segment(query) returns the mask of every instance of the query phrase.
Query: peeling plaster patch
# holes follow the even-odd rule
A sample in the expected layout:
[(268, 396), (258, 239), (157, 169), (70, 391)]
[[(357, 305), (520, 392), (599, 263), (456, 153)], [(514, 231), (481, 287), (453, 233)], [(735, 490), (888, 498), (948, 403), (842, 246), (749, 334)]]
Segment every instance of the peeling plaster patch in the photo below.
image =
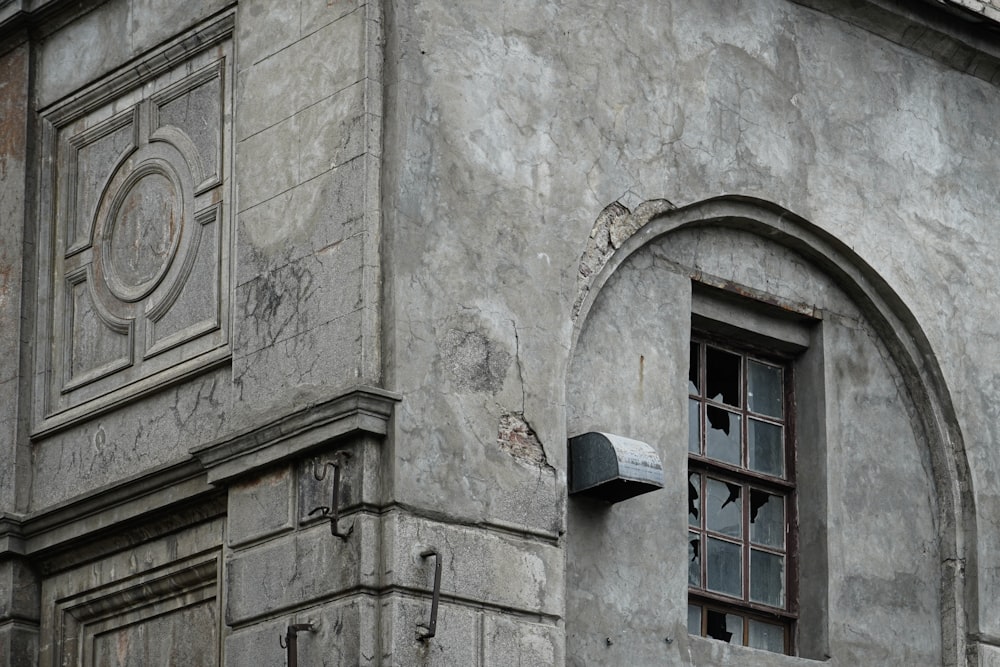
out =
[(460, 387), (477, 392), (488, 391), (495, 394), (502, 388), (511, 359), (511, 355), (479, 332), (450, 329), (441, 344), (443, 357), (448, 369), (456, 379)]
[(526, 462), (542, 467), (550, 467), (543, 447), (535, 432), (524, 418), (522, 413), (503, 413), (500, 418), (497, 443), (500, 449), (517, 459)]
[(646, 210), (670, 210), (676, 207), (667, 200), (651, 200), (640, 205), (633, 214), (628, 208), (618, 201), (613, 202), (603, 209), (597, 218), (580, 261), (577, 280), (577, 294), (573, 308), (573, 318), (576, 318), (594, 279), (619, 247), (649, 220)]

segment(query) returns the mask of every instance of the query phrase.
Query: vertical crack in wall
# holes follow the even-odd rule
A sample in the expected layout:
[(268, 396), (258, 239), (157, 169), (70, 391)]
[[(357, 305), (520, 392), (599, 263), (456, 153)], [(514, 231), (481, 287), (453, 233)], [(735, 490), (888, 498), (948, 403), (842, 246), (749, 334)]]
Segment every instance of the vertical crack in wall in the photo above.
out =
[(499, 448), (519, 460), (543, 468), (554, 469), (548, 462), (544, 447), (537, 435), (524, 416), (527, 401), (525, 384), (520, 353), (520, 342), (518, 329), (515, 321), (511, 319), (515, 340), (515, 360), (521, 392), (521, 405), (519, 411), (507, 411), (500, 416), (497, 440)]

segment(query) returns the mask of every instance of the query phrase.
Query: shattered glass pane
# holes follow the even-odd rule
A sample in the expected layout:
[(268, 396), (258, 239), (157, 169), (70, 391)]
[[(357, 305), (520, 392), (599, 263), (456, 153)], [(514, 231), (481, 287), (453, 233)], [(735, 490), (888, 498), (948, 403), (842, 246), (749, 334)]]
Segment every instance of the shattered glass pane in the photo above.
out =
[(692, 343), (690, 347), (689, 380), (689, 394), (699, 395), (699, 382), (700, 370), (699, 363), (698, 344)]
[(701, 542), (699, 534), (691, 532), (689, 535), (689, 548), (688, 552), (689, 562), (689, 586), (701, 587)]
[(707, 567), (706, 588), (713, 591), (736, 597), (742, 597), (741, 549), (740, 545), (713, 538), (708, 538), (706, 560)]
[(750, 489), (750, 538), (753, 543), (779, 549), (784, 549), (784, 538), (785, 530), (783, 497), (775, 495), (756, 489)]
[(780, 426), (753, 419), (748, 419), (748, 464), (751, 469), (767, 474), (778, 476), (784, 476), (784, 457), (782, 433), (782, 427)]
[(706, 631), (707, 636), (727, 642), (742, 645), (743, 641), (743, 621), (742, 617), (710, 609), (706, 609), (707, 618)]
[(740, 407), (741, 382), (740, 378), (741, 356), (714, 348), (706, 347), (706, 390), (705, 395), (712, 400), (734, 406)]
[(748, 362), (748, 406), (751, 411), (777, 418), (782, 418), (783, 407), (782, 372), (781, 368), (767, 365), (752, 360)]
[(688, 604), (688, 630), (689, 634), (701, 636), (701, 607), (697, 605)]
[(700, 403), (696, 400), (689, 399), (688, 419), (689, 421), (689, 451), (695, 453), (700, 453)]
[(741, 416), (723, 409), (709, 405), (706, 409), (707, 422), (706, 427), (706, 455), (714, 459), (737, 465), (741, 465)]
[[(784, 607), (784, 557), (754, 549), (752, 549), (750, 561), (750, 600), (776, 607)], [(711, 556), (708, 564), (711, 568)]]
[(706, 526), (709, 530), (734, 537), (742, 537), (742, 499), (741, 495), (742, 487), (738, 484), (729, 483), (714, 479), (708, 477), (706, 485), (706, 502), (704, 506), (706, 513)]
[(785, 652), (784, 627), (779, 625), (764, 622), (753, 619), (748, 619), (748, 646), (753, 648), (762, 649), (774, 652), (781, 653)]
[(689, 511), (689, 525), (700, 527), (701, 502), (700, 493), (701, 483), (700, 485), (701, 476), (697, 473), (691, 473), (689, 476), (688, 499)]

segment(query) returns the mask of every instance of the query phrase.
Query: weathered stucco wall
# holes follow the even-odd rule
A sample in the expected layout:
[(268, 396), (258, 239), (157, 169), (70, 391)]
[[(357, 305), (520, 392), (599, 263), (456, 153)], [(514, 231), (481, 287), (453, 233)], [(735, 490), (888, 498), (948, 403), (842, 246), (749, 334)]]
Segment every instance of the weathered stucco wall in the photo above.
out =
[[(632, 255), (605, 284), (584, 322), (567, 382), (568, 433), (607, 430), (655, 444), (665, 465), (665, 491), (612, 506), (570, 500), (567, 531), (567, 653), (573, 665), (603, 662), (646, 664), (770, 664), (771, 656), (687, 637), (685, 596), (688, 563), (675, 544), (686, 529), (687, 392), (685, 375), (691, 319), (691, 275), (706, 275), (759, 291), (785, 303), (809, 303), (823, 319), (812, 323), (812, 353), (823, 359), (818, 370), (796, 369), (799, 423), (819, 433), (798, 433), (799, 525), (803, 534), (824, 533), (823, 556), (803, 542), (800, 575), (804, 611), (799, 630), (801, 655), (838, 664), (936, 664), (942, 662), (939, 590), (938, 510), (927, 448), (899, 375), (869, 324), (836, 285), (797, 254), (749, 233), (709, 228), (671, 233)], [(821, 403), (819, 426), (808, 424), (805, 403)], [(827, 609), (819, 616), (804, 613), (817, 602)], [(817, 591), (828, 592), (828, 601), (811, 600)]]
[[(86, 651), (101, 661), (239, 665), (288, 656), (275, 637), (300, 623), (302, 662), (399, 665), (718, 664), (1000, 664), (1000, 430), (997, 298), (1000, 59), (994, 2), (918, 3), (815, 0), (566, 2), (490, 1), (0, 0), (0, 662), (73, 664)], [(802, 581), (799, 658), (751, 651), (686, 635), (683, 550), (687, 343), (702, 284), (728, 288), (795, 313), (810, 342), (794, 363), (805, 388), (799, 404)], [(567, 437), (594, 428), (652, 443), (665, 463), (666, 489), (607, 508), (567, 495)], [(427, 639), (435, 564), (443, 569), (437, 636)]]
[[(525, 492), (512, 461), (498, 467), (497, 425), (505, 414), (522, 410), (561, 480), (567, 431), (564, 393), (579, 261), (598, 212), (615, 199), (632, 208), (642, 200), (665, 196), (680, 205), (731, 192), (777, 203), (815, 223), (856, 252), (899, 296), (927, 337), (955, 405), (962, 431), (954, 444), (967, 449), (976, 496), (978, 566), (969, 602), (995, 600), (995, 470), (990, 386), (996, 385), (994, 306), (987, 296), (995, 281), (997, 189), (997, 88), (836, 18), (786, 2), (732, 3), (512, 3), (395, 2), (390, 5), (387, 62), (386, 234), (388, 383), (404, 397), (395, 430), (401, 465), (395, 481), (402, 501), (437, 508), (446, 497), (465, 521), (509, 521), (497, 498)], [(879, 634), (858, 642), (858, 652), (903, 658), (897, 639)], [(868, 605), (845, 585), (831, 592), (831, 607), (844, 610)], [(974, 630), (994, 635), (997, 615), (983, 611)], [(906, 400), (889, 383), (885, 403), (905, 413)], [(924, 510), (922, 535), (934, 534), (934, 510)], [(831, 577), (839, 579), (853, 563), (830, 561)], [(924, 660), (941, 650), (932, 642), (913, 649)], [(918, 623), (924, 633), (937, 633), (933, 613)], [(827, 295), (806, 292), (801, 300), (818, 305)], [(483, 381), (464, 385), (458, 380), (475, 372)], [(933, 589), (920, 608), (937, 609)], [(852, 649), (844, 642), (838, 649), (848, 665)], [(924, 460), (914, 444), (907, 460)], [(932, 490), (919, 501), (932, 508)], [(846, 372), (841, 382), (864, 380)], [(527, 501), (544, 507), (541, 495)], [(852, 485), (838, 476), (830, 484)]]

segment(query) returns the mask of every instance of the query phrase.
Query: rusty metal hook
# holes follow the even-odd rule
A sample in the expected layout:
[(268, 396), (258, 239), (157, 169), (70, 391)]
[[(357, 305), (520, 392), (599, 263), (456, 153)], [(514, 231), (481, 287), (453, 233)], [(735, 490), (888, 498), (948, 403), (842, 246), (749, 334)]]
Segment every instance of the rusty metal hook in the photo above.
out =
[(349, 452), (341, 450), (334, 454), (334, 460), (327, 462), (321, 469), (323, 475), (317, 475), (316, 466), (314, 462), (313, 475), (319, 482), (326, 478), (326, 467), (334, 467), (334, 473), (330, 505), (316, 507), (307, 514), (310, 516), (319, 513), (330, 518), (332, 535), (345, 541), (353, 530), (353, 522), (346, 532), (341, 532), (339, 528), (339, 494), (341, 467), (350, 456)]
[(417, 640), (421, 641), (425, 641), (435, 636), (437, 621), (440, 594), (441, 574), (442, 567), (440, 553), (435, 549), (431, 548), (420, 553), (420, 557), (423, 559), (433, 556), (435, 560), (434, 579), (430, 617), (429, 621), (426, 625), (418, 624)]

